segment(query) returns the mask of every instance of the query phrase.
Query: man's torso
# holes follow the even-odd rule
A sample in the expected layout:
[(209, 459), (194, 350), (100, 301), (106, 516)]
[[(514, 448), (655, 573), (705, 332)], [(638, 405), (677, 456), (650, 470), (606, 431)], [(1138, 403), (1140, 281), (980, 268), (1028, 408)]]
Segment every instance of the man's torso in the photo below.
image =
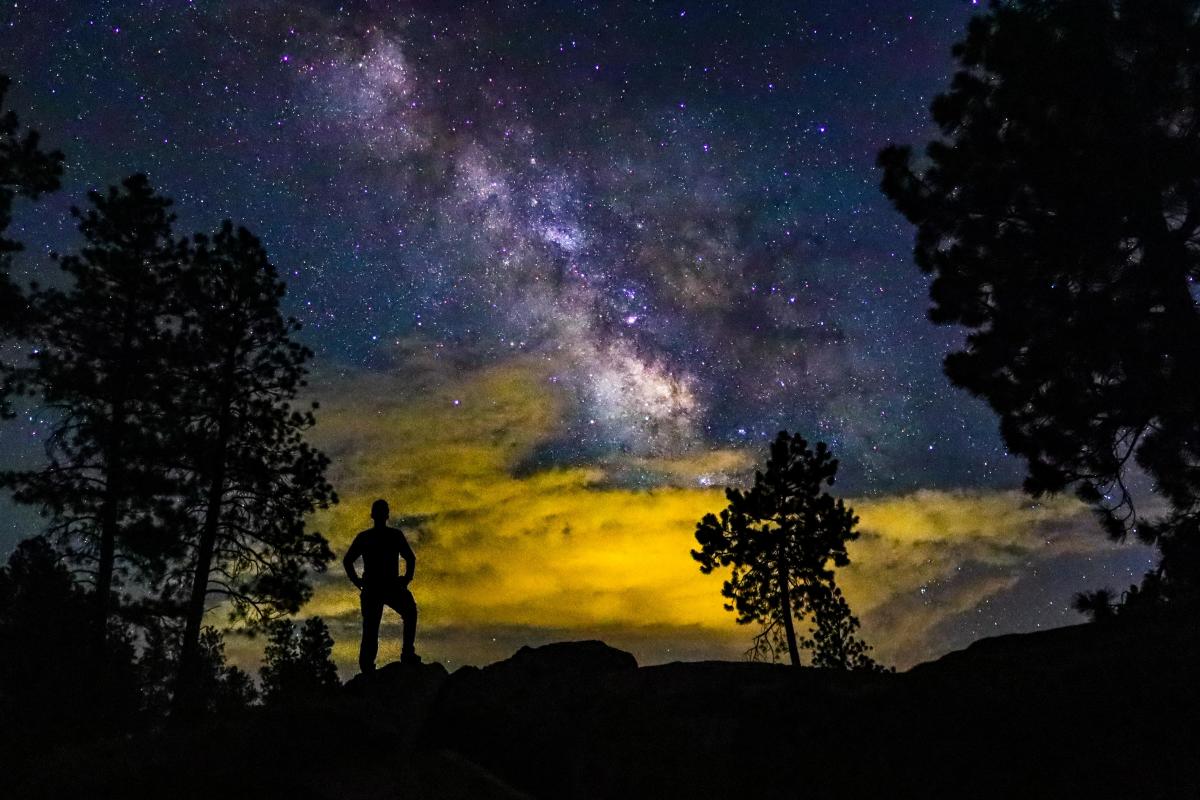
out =
[(390, 528), (372, 528), (358, 534), (362, 542), (363, 572), (363, 581), (368, 586), (376, 586), (382, 588), (394, 582), (399, 574), (399, 558), (409, 548), (401, 530)]

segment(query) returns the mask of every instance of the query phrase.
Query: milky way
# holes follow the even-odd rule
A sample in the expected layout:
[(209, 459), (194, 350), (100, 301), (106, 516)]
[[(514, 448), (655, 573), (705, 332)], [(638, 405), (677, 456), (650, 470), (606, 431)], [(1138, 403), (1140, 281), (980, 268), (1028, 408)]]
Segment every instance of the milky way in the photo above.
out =
[[(45, 250), (70, 246), (64, 210), (88, 189), (142, 170), (177, 203), (183, 231), (230, 217), (259, 233), (289, 280), (289, 307), (303, 322), (322, 377), (393, 373), (403, 383), (414, 342), (433, 357), (474, 369), (524, 358), (543, 364), (546, 390), (567, 397), (560, 423), (521, 460), (524, 471), (627, 459), (607, 480), (636, 487), (668, 483), (708, 487), (737, 476), (721, 469), (659, 471), (629, 468), (630, 459), (680, 459), (732, 450), (756, 453), (783, 427), (829, 442), (844, 463), (839, 486), (865, 497), (932, 489), (1009, 490), (1018, 482), (1022, 465), (1006, 454), (987, 408), (945, 382), (940, 361), (960, 335), (926, 322), (927, 282), (911, 263), (911, 232), (878, 193), (874, 156), (885, 143), (928, 139), (927, 107), (953, 71), (949, 53), (975, 2), (622, 3), (506, 3), (148, 0), (141, 2), (15, 3), (4, 9), (0, 69), (13, 76), (16, 108), (69, 156), (64, 189), (13, 228), (29, 245), (22, 278), (46, 275)], [(0, 454), (30, 459), (41, 428), (35, 414), (0, 431)], [(1063, 598), (1081, 579), (1074, 564), (1062, 571)], [(1143, 566), (1144, 554), (1117, 566), (1122, 580)], [(20, 517), (1, 533), (13, 541), (29, 523)]]
[(577, 426), (563, 448), (662, 450), (763, 439), (788, 426), (827, 439), (862, 469), (852, 478), (868, 487), (1012, 480), (991, 418), (943, 383), (938, 362), (950, 338), (923, 322), (924, 282), (908, 264), (908, 233), (878, 195), (872, 155), (886, 141), (924, 134), (924, 108), (951, 68), (946, 49), (967, 18), (968, 4), (947, 1), (901, 11), (892, 3), (812, 3), (758, 10), (633, 4), (501, 4), (259, 3), (59, 3), (10, 9), (5, 66), (19, 81), (16, 96), (70, 156), (69, 187), (94, 186), (141, 168), (178, 201), (184, 222), (229, 215), (256, 228), (290, 272), (293, 302), (323, 356), (364, 366), (387, 358), (388, 342), (419, 332), (497, 358), (515, 351), (553, 353), (580, 399)]

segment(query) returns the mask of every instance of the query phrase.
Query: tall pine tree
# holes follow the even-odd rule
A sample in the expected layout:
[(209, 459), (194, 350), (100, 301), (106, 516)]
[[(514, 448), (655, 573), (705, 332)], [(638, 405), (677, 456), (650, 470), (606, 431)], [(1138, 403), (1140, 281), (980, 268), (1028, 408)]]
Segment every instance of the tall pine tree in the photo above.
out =
[(195, 708), (200, 635), (210, 596), (228, 603), (234, 618), (256, 624), (296, 611), (311, 594), (308, 571), (322, 570), (333, 555), (323, 535), (306, 529), (305, 516), (337, 501), (324, 473), (329, 459), (306, 443), (303, 435), (314, 423), (312, 408), (296, 409), (291, 405), (304, 385), (311, 352), (292, 338), (300, 323), (281, 314), (279, 305), (285, 289), (260, 242), (249, 231), (226, 222), (213, 237), (196, 236), (191, 262), (180, 286), (184, 308), (183, 333), (189, 356), (177, 390), (186, 407), (179, 419), (189, 505), (194, 511), (185, 565), (186, 609), (176, 707), (183, 714)]
[(112, 592), (128, 566), (153, 573), (165, 563), (172, 551), (172, 538), (161, 535), (171, 516), (173, 488), (164, 460), (171, 391), (162, 381), (175, 349), (172, 297), (185, 249), (173, 236), (170, 201), (156, 194), (145, 176), (136, 175), (106, 193), (90, 192), (91, 209), (72, 209), (85, 242), (78, 252), (57, 258), (70, 286), (35, 294), (36, 315), (29, 334), (37, 349), (24, 378), (41, 396), (54, 422), (46, 444), (48, 463), (42, 469), (0, 473), (0, 482), (13, 487), (16, 501), (39, 506), (50, 518), (50, 529), (76, 561), (87, 565), (93, 577), (97, 635), (103, 638), (112, 607)]
[(934, 99), (930, 113), (940, 132), (917, 158), (910, 146), (889, 146), (879, 155), (883, 191), (916, 228), (914, 255), (917, 265), (930, 275), (931, 321), (965, 328), (964, 346), (944, 359), (950, 382), (987, 401), (998, 416), (1006, 447), (1028, 461), (1025, 489), (1035, 496), (1071, 489), (1096, 510), (1107, 532), (1117, 540), (1131, 534), (1160, 548), (1162, 561), (1127, 598), (1144, 607), (1177, 605), (1188, 615), (1200, 604), (1200, 412), (1200, 148), (1200, 5), (1194, 0), (1124, 1), (1005, 0), (972, 19), (965, 39), (953, 48), (959, 68), (947, 90)]

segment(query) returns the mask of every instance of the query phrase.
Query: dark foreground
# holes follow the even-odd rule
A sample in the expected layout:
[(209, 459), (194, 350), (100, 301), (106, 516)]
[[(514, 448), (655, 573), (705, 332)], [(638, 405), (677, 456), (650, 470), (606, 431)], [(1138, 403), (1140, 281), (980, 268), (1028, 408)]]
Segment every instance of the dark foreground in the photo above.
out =
[(202, 732), (170, 735), (150, 741), (110, 742), (52, 757), (18, 796), (202, 798), (488, 798), (967, 797), (1200, 797), (1200, 623), (1188, 622), (1094, 625), (994, 638), (901, 674), (844, 674), (751, 663), (681, 663), (638, 668), (632, 656), (595, 641), (524, 648), (507, 661), (448, 674), (440, 665), (387, 665), (368, 683), (359, 675), (333, 700), (288, 713), (259, 711), (214, 723)]

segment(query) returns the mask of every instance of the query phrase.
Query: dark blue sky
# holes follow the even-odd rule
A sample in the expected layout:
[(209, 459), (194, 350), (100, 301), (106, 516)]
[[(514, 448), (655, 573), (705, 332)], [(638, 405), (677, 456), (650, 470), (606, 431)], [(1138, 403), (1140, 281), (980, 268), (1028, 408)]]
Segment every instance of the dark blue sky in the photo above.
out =
[[(587, 457), (614, 447), (666, 449), (761, 439), (784, 427), (808, 430), (841, 450), (852, 488), (871, 491), (918, 486), (1009, 485), (1015, 476), (985, 409), (944, 382), (939, 360), (956, 335), (924, 321), (926, 282), (910, 263), (910, 232), (878, 192), (874, 155), (887, 141), (927, 139), (926, 108), (952, 70), (949, 47), (962, 30), (973, 3), (815, 2), (780, 4), (274, 2), (60, 2), (7, 8), (0, 67), (16, 79), (12, 102), (69, 156), (65, 189), (14, 229), (30, 245), (29, 274), (45, 271), (44, 248), (71, 246), (64, 211), (90, 189), (142, 170), (177, 203), (183, 232), (229, 217), (259, 233), (290, 280), (290, 303), (324, 364), (371, 369), (390, 362), (387, 344), (416, 334), (467, 349), (485, 361), (523, 350), (578, 348), (580, 360), (603, 359), (613, 345), (686, 384), (692, 403), (663, 409), (673, 432), (646, 446), (646, 430), (619, 419), (627, 409), (588, 409), (602, 392), (586, 374), (565, 376), (581, 393), (580, 431), (548, 458)], [(7, 428), (0, 448), (22, 449), (22, 432)], [(685, 415), (687, 443), (677, 441), (679, 415)]]

